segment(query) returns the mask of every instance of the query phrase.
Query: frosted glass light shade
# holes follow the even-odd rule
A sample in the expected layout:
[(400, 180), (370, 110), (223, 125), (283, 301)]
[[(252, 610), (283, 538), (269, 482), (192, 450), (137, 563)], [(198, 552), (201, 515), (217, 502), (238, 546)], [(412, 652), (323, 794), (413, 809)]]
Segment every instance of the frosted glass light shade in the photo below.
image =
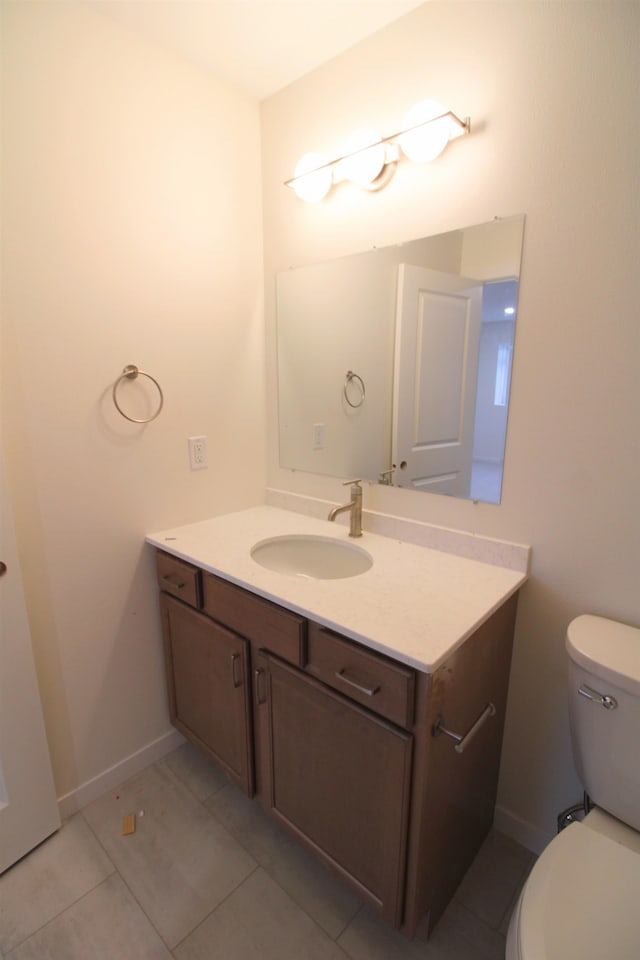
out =
[(349, 138), (340, 157), (329, 162), (319, 153), (306, 153), (299, 160), (293, 177), (285, 182), (303, 201), (316, 202), (325, 197), (332, 185), (347, 180), (373, 192), (387, 185), (393, 176), (402, 152), (410, 159), (419, 163), (425, 163), (434, 159), (443, 151), (450, 139), (470, 133), (470, 118), (463, 120), (434, 100), (424, 100), (414, 106), (405, 118), (404, 125), (398, 132), (385, 137), (367, 128), (360, 128)]
[[(436, 101), (426, 100), (415, 105), (405, 117), (403, 126), (407, 133), (403, 133), (399, 140), (401, 148), (407, 157), (416, 162), (425, 163), (435, 159), (444, 149), (448, 143), (450, 130), (448, 118), (444, 117), (441, 121), (431, 123), (427, 122), (446, 113), (446, 108)], [(418, 128), (411, 131), (410, 127), (417, 127)], [(417, 126), (419, 124), (426, 124), (425, 126)]]
[(294, 172), (294, 180), (290, 183), (299, 199), (309, 202), (317, 202), (324, 198), (330, 189), (332, 182), (332, 175), (330, 167), (324, 166), (327, 162), (322, 155), (315, 153), (307, 153), (300, 158)]
[(385, 147), (381, 140), (381, 136), (374, 131), (366, 128), (360, 128), (351, 135), (345, 146), (345, 157), (340, 163), (339, 175), (341, 179), (347, 179), (355, 184), (366, 187), (373, 183), (379, 176), (385, 167)]

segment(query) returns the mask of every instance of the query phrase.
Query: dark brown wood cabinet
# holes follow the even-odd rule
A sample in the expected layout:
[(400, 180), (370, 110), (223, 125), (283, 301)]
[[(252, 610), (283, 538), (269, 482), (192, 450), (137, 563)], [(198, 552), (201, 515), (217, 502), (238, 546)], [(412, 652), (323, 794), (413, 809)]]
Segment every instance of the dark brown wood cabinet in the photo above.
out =
[[(157, 551), (171, 722), (226, 770), (227, 774), (385, 917), (411, 937), (425, 912), (432, 930), (478, 850), (493, 820), (517, 598), (511, 597), (432, 674), (422, 673), (168, 554)], [(468, 731), (483, 713), (490, 716), (462, 754), (440, 728)]]

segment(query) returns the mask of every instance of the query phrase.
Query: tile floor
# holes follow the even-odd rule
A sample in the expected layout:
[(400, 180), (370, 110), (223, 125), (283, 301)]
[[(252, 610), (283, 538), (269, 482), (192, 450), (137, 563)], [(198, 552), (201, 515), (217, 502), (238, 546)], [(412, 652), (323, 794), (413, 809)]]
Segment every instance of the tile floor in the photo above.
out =
[[(267, 817), (256, 803), (247, 799), (187, 743), (66, 821), (60, 831), (0, 877), (0, 960), (258, 960), (498, 960), (504, 957), (505, 935), (512, 904), (535, 858), (517, 844), (494, 831), (488, 838), (429, 942), (421, 931), (411, 943), (389, 927)], [(137, 812), (137, 831), (129, 837), (121, 836), (122, 816)]]

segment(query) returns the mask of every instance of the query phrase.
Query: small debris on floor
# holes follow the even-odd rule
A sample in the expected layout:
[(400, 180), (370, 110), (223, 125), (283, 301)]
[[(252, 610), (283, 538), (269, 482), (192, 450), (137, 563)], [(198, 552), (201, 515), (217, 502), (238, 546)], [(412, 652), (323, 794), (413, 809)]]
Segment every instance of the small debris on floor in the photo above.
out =
[(122, 836), (128, 836), (136, 832), (136, 816), (134, 812), (123, 817), (122, 826)]

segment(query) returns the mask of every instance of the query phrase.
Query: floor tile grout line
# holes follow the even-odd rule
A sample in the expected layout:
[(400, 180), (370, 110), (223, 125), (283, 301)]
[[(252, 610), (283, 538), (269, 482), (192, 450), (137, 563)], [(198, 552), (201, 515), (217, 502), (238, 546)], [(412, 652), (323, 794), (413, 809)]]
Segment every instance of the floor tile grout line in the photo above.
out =
[(262, 871), (278, 888), (283, 895), (306, 917), (319, 932), (338, 948), (345, 957), (345, 960), (349, 960), (351, 955), (338, 943), (338, 938), (342, 936), (348, 927), (365, 907), (364, 903), (360, 905), (354, 915), (340, 932), (338, 937), (332, 937), (312, 915), (300, 904), (294, 898), (269, 872), (263, 865), (256, 861), (256, 867), (232, 890), (175, 945), (171, 952), (175, 959), (175, 953), (189, 937), (197, 931), (204, 923), (248, 882), (258, 871)]
[(500, 915), (500, 919), (498, 923), (494, 925), (481, 912), (477, 912), (472, 905), (458, 898), (456, 892), (449, 903), (454, 902), (468, 913), (477, 921), (481, 923), (488, 929), (494, 932), (500, 933), (500, 928), (504, 920), (505, 915), (511, 908), (515, 901), (516, 895), (519, 891), (518, 888), (514, 888), (514, 891), (510, 894), (510, 898), (508, 903), (504, 910)]
[(339, 944), (339, 941), (349, 928), (357, 919), (366, 907), (366, 903), (361, 902), (353, 915), (344, 926), (338, 935), (333, 939), (343, 952), (348, 953), (343, 946)]
[[(65, 913), (69, 909), (78, 903), (89, 893), (93, 892), (115, 873), (118, 873), (117, 867), (101, 843), (98, 842), (112, 869), (102, 878), (43, 923), (32, 931), (25, 937), (11, 947), (9, 953), (12, 952)], [(80, 809), (65, 819), (57, 830), (38, 844), (23, 857), (13, 867), (17, 865), (39, 849), (57, 837), (67, 824), (82, 814)], [(82, 820), (89, 829), (91, 836), (98, 839), (83, 815)], [(0, 960), (9, 954), (0, 953)]]
[[(509, 899), (497, 923), (493, 924), (484, 916), (474, 908), (473, 904), (467, 902), (458, 896), (462, 883), (459, 885), (452, 898), (463, 908), (490, 929), (502, 935), (501, 930), (506, 918), (514, 908), (521, 891), (537, 858), (532, 852), (526, 851), (527, 856), (518, 856), (519, 867), (517, 880), (513, 883)], [(509, 839), (511, 843), (518, 843), (514, 841)]]
[[(365, 906), (364, 902), (359, 904), (353, 916), (349, 919), (336, 936), (334, 936), (327, 930), (324, 927), (291, 892), (284, 888), (277, 878), (266, 866), (259, 864), (265, 873), (273, 883), (275, 883), (282, 892), (327, 938), (338, 946), (338, 940), (344, 933)], [(337, 876), (335, 880), (341, 880)], [(342, 952), (345, 952), (341, 946)]]
[[(185, 787), (194, 799), (216, 823), (222, 829), (248, 854), (255, 865), (249, 874), (245, 877), (214, 907), (209, 911), (204, 919), (212, 914), (229, 896), (243, 885), (249, 877), (261, 866), (253, 855), (241, 844), (236, 839), (220, 820), (207, 808), (205, 803), (197, 798), (184, 782), (171, 768), (166, 767), (170, 774), (175, 777), (178, 782)], [(149, 923), (169, 952), (173, 954), (173, 950), (177, 949), (178, 944), (171, 947), (149, 916), (145, 909), (136, 896), (129, 884), (116, 865), (114, 865), (114, 870), (118, 875), (122, 881), (125, 887)], [(113, 862), (102, 842), (83, 813), (84, 807), (79, 812), (85, 822), (98, 843), (105, 853), (112, 864)], [(205, 920), (201, 920), (192, 928), (179, 943), (181, 943)], [(158, 766), (160, 762), (156, 761), (145, 768), (147, 770), (154, 767), (158, 773)], [(125, 781), (115, 789), (122, 791), (129, 781)], [(109, 791), (105, 791), (105, 796)], [(219, 791), (214, 791), (212, 795)], [(135, 779), (133, 777), (128, 780)]]
[[(480, 916), (469, 907), (457, 900), (458, 906), (471, 916), (473, 917), (474, 921), (487, 931), (505, 940), (505, 936), (501, 933), (500, 926), (502, 922), (496, 928), (484, 918)], [(475, 941), (466, 933), (464, 929), (458, 926), (458, 932), (462, 938), (473, 946)]]
[(244, 885), (258, 870), (263, 869), (259, 863), (253, 858), (256, 866), (231, 890), (199, 921), (195, 925), (173, 948), (170, 948), (173, 956), (174, 951), (178, 950), (185, 941), (191, 936), (231, 897), (244, 886)]
[[(170, 953), (172, 949), (155, 925), (143, 906), (138, 899), (118, 867), (114, 864), (114, 871), (118, 876), (127, 891), (131, 896), (134, 902), (138, 907), (154, 931)], [(83, 817), (92, 834), (102, 849), (112, 862), (107, 850), (87, 819), (83, 814), (82, 808), (79, 812)]]
[(53, 923), (60, 919), (66, 913), (82, 901), (86, 897), (94, 892), (116, 874), (119, 876), (118, 870), (114, 867), (112, 871), (105, 876), (82, 894), (69, 903), (61, 910), (47, 920), (21, 940), (12, 946), (8, 953), (4, 954), (0, 953), (0, 958), (5, 957), (10, 960), (10, 955), (16, 950), (25, 944), (36, 935), (40, 933)]
[[(364, 906), (364, 903), (360, 903), (352, 917), (348, 920), (338, 934), (334, 936), (327, 930), (320, 923), (292, 893), (284, 888), (269, 865), (258, 860), (255, 854), (243, 840), (233, 832), (229, 828), (214, 812), (210, 811), (212, 815), (220, 825), (226, 829), (232, 837), (282, 891), (300, 909), (322, 930), (329, 939), (336, 943)], [(301, 849), (306, 852), (306, 848), (297, 839), (293, 834), (289, 834), (286, 830), (276, 823), (280, 829), (283, 845), (298, 843)], [(221, 791), (229, 786), (236, 788), (234, 784), (230, 782), (222, 786)], [(336, 874), (332, 877), (338, 882), (344, 883)]]
[[(167, 765), (163, 767), (184, 787), (199, 806), (218, 824), (232, 837), (231, 833), (207, 805), (207, 801), (229, 785), (235, 786), (231, 780), (223, 784), (204, 799), (198, 797), (182, 777)], [(160, 772), (161, 766), (161, 761), (157, 761), (151, 764), (145, 769), (155, 768), (156, 772)]]
[(504, 912), (497, 928), (499, 932), (506, 920), (510, 917), (515, 908), (520, 895), (535, 861), (534, 859), (528, 866), (525, 866), (514, 888), (511, 899)]
[[(187, 779), (181, 776), (179, 772), (175, 771), (171, 767), (166, 761), (171, 754), (171, 752), (151, 765), (160, 767), (161, 766), (167, 767), (176, 778), (188, 789), (191, 794), (197, 801), (206, 806), (207, 802), (218, 793), (226, 787), (230, 780), (219, 785), (204, 797), (199, 796), (191, 786)], [(175, 750), (181, 750), (184, 745), (182, 745)]]
[[(231, 779), (227, 777), (227, 781), (215, 789), (203, 799), (199, 798), (180, 774), (169, 767), (171, 771), (190, 791), (195, 798), (204, 805), (207, 810), (217, 823), (227, 831), (230, 835), (255, 862), (291, 901), (315, 924), (331, 940), (336, 943), (364, 907), (364, 903), (359, 904), (354, 914), (346, 922), (335, 937), (321, 925), (293, 895), (283, 887), (268, 865), (258, 860), (250, 847), (226, 825), (207, 804), (212, 798), (228, 788), (238, 789)], [(282, 834), (283, 843), (295, 842), (296, 838), (283, 829)], [(165, 762), (165, 757), (155, 763), (161, 764)]]

